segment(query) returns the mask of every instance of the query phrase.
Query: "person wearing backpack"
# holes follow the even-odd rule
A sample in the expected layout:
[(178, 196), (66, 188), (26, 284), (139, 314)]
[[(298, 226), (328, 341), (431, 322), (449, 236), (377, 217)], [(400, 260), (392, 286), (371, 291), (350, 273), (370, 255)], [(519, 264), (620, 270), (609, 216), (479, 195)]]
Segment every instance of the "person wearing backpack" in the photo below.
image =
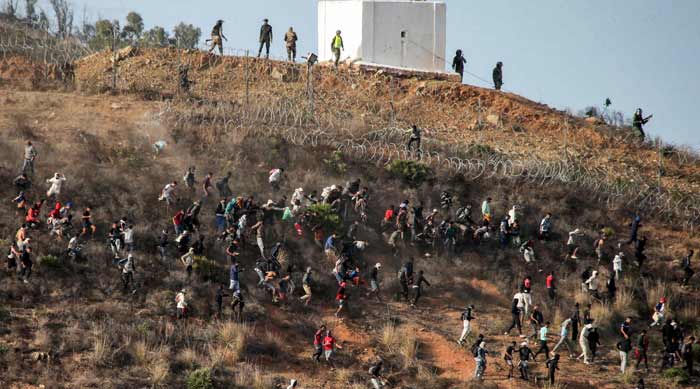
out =
[(528, 381), (529, 379), (529, 361), (531, 356), (533, 360), (535, 359), (534, 354), (528, 346), (527, 340), (521, 344), (521, 347), (517, 350), (519, 354), (519, 368), (521, 375), (521, 379)]
[(548, 369), (548, 376), (550, 384), (550, 385), (554, 385), (555, 381), (555, 374), (556, 370), (560, 370), (558, 366), (560, 357), (559, 354), (554, 354), (553, 358), (547, 360), (546, 362), (546, 366)]
[(484, 336), (483, 334), (479, 334), (476, 341), (471, 345), (470, 350), (471, 353), (473, 357), (476, 357), (478, 353), (478, 349), (480, 344), (484, 341)]
[(522, 329), (520, 319), (520, 314), (521, 310), (518, 306), (519, 301), (517, 298), (513, 300), (511, 309), (512, 321), (511, 325), (506, 331), (503, 335), (508, 335), (512, 329), (517, 327), (520, 336), (522, 336)]
[(463, 311), (460, 318), (463, 324), (463, 329), (460, 337), (457, 342), (460, 346), (463, 345), (465, 340), (471, 331), (471, 322), (474, 318), (472, 313), (475, 306), (470, 305)]
[(476, 365), (474, 378), (482, 380), (486, 369), (487, 363), (486, 356), (488, 352), (485, 348), (485, 342), (482, 341), (479, 345), (475, 357)]
[(620, 370), (622, 374), (624, 374), (627, 366), (628, 353), (632, 350), (631, 341), (629, 336), (626, 337), (622, 337), (624, 338), (618, 342), (616, 346), (619, 352), (621, 362), (620, 365)]

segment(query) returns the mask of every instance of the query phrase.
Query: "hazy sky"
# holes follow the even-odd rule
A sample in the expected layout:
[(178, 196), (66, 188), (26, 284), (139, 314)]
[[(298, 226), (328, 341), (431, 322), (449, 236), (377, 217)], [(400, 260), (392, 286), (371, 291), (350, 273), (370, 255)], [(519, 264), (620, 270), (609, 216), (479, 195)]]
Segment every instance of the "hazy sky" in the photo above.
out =
[[(698, 126), (692, 118), (700, 109), (700, 47), (700, 0), (532, 0), (447, 0), (447, 57), (451, 58), (456, 48), (463, 48), (468, 61), (467, 70), (489, 81), (492, 67), (499, 60), (503, 61), (505, 89), (558, 108), (570, 108), (577, 111), (589, 105), (600, 105), (610, 96), (614, 108), (630, 116), (636, 107), (642, 107), (646, 114), (655, 114), (646, 131), (667, 141), (700, 148), (700, 140), (695, 134)], [(266, 16), (276, 31), (272, 54), (279, 57), (283, 56), (282, 32), (293, 25), (299, 36), (298, 52), (316, 51), (316, 0), (72, 0), (76, 7), (76, 21), (81, 22), (84, 6), (93, 22), (98, 17), (124, 19), (127, 12), (134, 10), (142, 15), (147, 26), (160, 25), (169, 30), (181, 20), (201, 27), (205, 39), (216, 19), (225, 19), (224, 31), (232, 48), (257, 50), (257, 35), (260, 22)], [(478, 79), (465, 75), (465, 83), (486, 86)], [(39, 0), (45, 8), (48, 1)]]

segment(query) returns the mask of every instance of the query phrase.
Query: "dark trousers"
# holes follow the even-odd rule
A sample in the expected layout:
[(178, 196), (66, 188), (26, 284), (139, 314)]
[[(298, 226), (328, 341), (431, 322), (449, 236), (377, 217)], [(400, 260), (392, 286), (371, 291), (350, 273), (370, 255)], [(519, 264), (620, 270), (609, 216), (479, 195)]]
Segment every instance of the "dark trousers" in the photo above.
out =
[(549, 349), (546, 341), (542, 341), (541, 339), (540, 343), (540, 347), (539, 349), (535, 354), (535, 359), (540, 353), (544, 353), (545, 357), (545, 361), (547, 359), (549, 359)]
[(322, 357), (323, 351), (322, 347), (319, 343), (319, 345), (314, 345), (315, 349), (313, 354), (312, 357), (316, 362), (320, 361), (321, 355)]
[(123, 289), (126, 290), (127, 290), (128, 286), (133, 282), (133, 274), (132, 272), (128, 272), (126, 273), (122, 273), (122, 277)]
[(264, 41), (260, 42), (259, 53), (258, 51), (258, 56), (259, 58), (261, 54), (264, 46), (265, 46), (266, 52), (266, 58), (269, 58), (270, 45), (270, 41), (268, 40), (269, 41)]
[(287, 46), (287, 50), (288, 58), (289, 61), (294, 62), (296, 58), (296, 46)]
[(421, 291), (422, 288), (418, 287), (420, 288), (416, 288), (414, 299), (412, 304), (415, 305), (416, 305), (418, 301), (422, 294)]
[(648, 364), (647, 351), (642, 349), (637, 349), (635, 355), (636, 353), (636, 368), (639, 368), (641, 362), (644, 361), (645, 368), (649, 369), (648, 368)]
[(517, 327), (519, 333), (522, 334), (522, 331), (519, 314), (515, 313), (512, 313), (512, 323), (511, 325), (506, 332), (508, 332), (509, 333), (512, 329)]
[(409, 299), (409, 295), (408, 286), (407, 282), (401, 281), (400, 283), (402, 291), (402, 295), (405, 299), (407, 302)]
[(419, 150), (420, 150), (421, 139), (419, 138), (417, 138), (411, 137), (407, 145), (407, 150), (410, 151), (412, 150), (412, 144), (415, 143), (416, 143), (416, 149)]
[(338, 67), (341, 54), (341, 49), (339, 48), (335, 48), (333, 49), (334, 59), (335, 57), (334, 63), (336, 68)]

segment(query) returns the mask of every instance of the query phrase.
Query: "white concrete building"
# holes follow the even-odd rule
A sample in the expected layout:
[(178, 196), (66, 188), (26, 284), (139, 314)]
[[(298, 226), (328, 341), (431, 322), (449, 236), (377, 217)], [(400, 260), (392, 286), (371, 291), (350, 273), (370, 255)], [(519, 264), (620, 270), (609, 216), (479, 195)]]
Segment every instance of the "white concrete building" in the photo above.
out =
[(318, 0), (318, 34), (319, 60), (324, 61), (332, 59), (331, 41), (337, 30), (341, 30), (345, 48), (341, 55), (341, 59), (373, 64), (429, 71), (445, 71), (446, 31), (446, 4), (441, 0)]

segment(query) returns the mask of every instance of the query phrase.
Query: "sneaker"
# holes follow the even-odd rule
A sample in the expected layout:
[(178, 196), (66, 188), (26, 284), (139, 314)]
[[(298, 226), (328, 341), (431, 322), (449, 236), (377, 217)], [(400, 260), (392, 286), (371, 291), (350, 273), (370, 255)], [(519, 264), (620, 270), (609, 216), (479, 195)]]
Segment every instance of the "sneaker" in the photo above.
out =
[(23, 283), (28, 284), (29, 282), (29, 281), (25, 279), (24, 281), (23, 279)]

